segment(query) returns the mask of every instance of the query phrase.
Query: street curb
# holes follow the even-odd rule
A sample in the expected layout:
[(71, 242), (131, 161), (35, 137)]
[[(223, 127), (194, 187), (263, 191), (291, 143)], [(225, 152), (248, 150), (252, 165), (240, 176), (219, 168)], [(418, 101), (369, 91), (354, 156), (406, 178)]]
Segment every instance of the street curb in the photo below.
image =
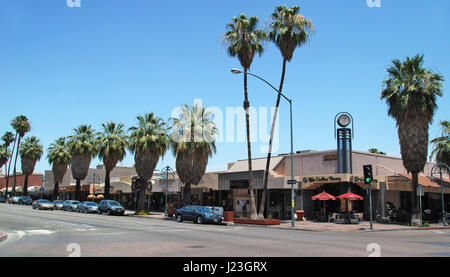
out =
[(0, 242), (1, 242), (7, 239), (8, 236), (6, 232), (0, 231)]
[(244, 226), (248, 227), (267, 228), (275, 229), (292, 230), (298, 231), (321, 232), (332, 232), (345, 233), (368, 232), (376, 232), (399, 231), (412, 231), (435, 230), (450, 229), (450, 226), (444, 227), (420, 227), (411, 228), (389, 229), (378, 229), (370, 230), (370, 228), (363, 228), (356, 230), (352, 231), (328, 230), (321, 230), (305, 229), (288, 227), (278, 226), (280, 227), (274, 226), (257, 225), (243, 224), (237, 224), (233, 222), (226, 222), (224, 223), (228, 226)]

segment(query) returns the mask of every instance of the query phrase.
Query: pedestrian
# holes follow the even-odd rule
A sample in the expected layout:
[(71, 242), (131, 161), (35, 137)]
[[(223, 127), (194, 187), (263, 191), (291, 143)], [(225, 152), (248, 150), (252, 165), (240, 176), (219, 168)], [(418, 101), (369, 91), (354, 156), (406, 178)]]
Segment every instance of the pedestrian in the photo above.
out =
[(246, 205), (247, 207), (246, 201), (245, 201), (242, 207), (243, 215), (243, 217), (246, 217)]

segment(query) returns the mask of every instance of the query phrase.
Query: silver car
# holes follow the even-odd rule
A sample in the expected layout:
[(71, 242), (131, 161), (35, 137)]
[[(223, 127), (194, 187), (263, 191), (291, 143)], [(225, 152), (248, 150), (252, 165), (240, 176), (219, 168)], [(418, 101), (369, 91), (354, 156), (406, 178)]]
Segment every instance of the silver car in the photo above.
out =
[(53, 203), (55, 210), (63, 210), (63, 205), (64, 201), (59, 200), (55, 200), (54, 202), (53, 200)]
[(39, 199), (32, 204), (32, 208), (35, 209), (37, 208), (39, 210), (54, 210), (54, 206), (53, 203), (48, 200), (44, 199)]
[(81, 202), (81, 203), (77, 205), (77, 212), (92, 213), (97, 213), (98, 211), (98, 206), (95, 202), (87, 201), (85, 202)]

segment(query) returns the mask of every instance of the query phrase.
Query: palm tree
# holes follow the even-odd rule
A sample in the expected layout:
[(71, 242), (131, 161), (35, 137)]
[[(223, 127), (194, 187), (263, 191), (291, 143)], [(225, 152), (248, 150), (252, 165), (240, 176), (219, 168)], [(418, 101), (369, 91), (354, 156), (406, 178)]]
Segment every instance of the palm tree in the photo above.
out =
[(138, 180), (140, 184), (137, 208), (138, 211), (143, 211), (145, 207), (145, 202), (146, 190), (160, 157), (165, 153), (169, 144), (169, 140), (167, 132), (166, 123), (161, 118), (156, 116), (152, 113), (149, 113), (142, 116), (137, 116), (138, 125), (130, 128), (131, 134), (129, 137), (129, 149), (134, 154), (135, 166), (139, 178)]
[(383, 155), (386, 155), (386, 152), (379, 151), (378, 149), (374, 148), (370, 148), (368, 151), (371, 153)]
[[(12, 156), (11, 152), (9, 150), (9, 146), (14, 142), (15, 144), (15, 137), (13, 133), (8, 131), (0, 138), (3, 140), (3, 146), (6, 150), (6, 153), (9, 153), (9, 156), (7, 156), (7, 160), (5, 162), (5, 174), (6, 180), (5, 199), (7, 198), (7, 194), (9, 181), (9, 171), (8, 169), (9, 167), (11, 163), (10, 157)], [(9, 161), (9, 166), (8, 165), (8, 159)]]
[(264, 188), (259, 213), (260, 218), (264, 216), (265, 203), (266, 199), (267, 187), (272, 148), (273, 136), (277, 118), (280, 99), (285, 77), (286, 67), (286, 63), (291, 61), (296, 48), (301, 46), (308, 41), (310, 32), (314, 31), (314, 27), (311, 20), (307, 19), (301, 14), (299, 14), (300, 6), (294, 6), (291, 8), (284, 6), (277, 6), (271, 17), (272, 21), (270, 25), (271, 30), (269, 34), (269, 38), (279, 49), (283, 58), (282, 71), (278, 94), (275, 107), (275, 110), (272, 121), (266, 167), (264, 175)]
[[(25, 135), (25, 134), (31, 130), (31, 126), (29, 121), (27, 117), (23, 115), (21, 115), (14, 118), (11, 122), (11, 124), (13, 128), (16, 132), (17, 145), (13, 172), (14, 176), (13, 180), (13, 184), (12, 195), (15, 195), (16, 177), (16, 168), (17, 158), (19, 154), (19, 152), (21, 140)], [(8, 176), (9, 174), (9, 168), (8, 170)], [(13, 151), (14, 153), (14, 148)]]
[(176, 171), (181, 181), (185, 184), (183, 192), (183, 203), (186, 205), (191, 204), (191, 185), (198, 185), (206, 170), (208, 159), (216, 152), (215, 141), (215, 137), (217, 130), (212, 118), (212, 113), (207, 111), (196, 103), (192, 108), (187, 105), (181, 108), (181, 114), (180, 118), (172, 118), (173, 123), (170, 143), (173, 153), (176, 158)]
[(125, 136), (124, 125), (120, 123), (118, 125), (114, 122), (107, 122), (106, 124), (102, 124), (103, 132), (98, 138), (99, 154), (98, 152), (99, 158), (104, 162), (106, 172), (105, 179), (104, 197), (109, 200), (110, 190), (110, 173), (116, 166), (118, 162), (123, 160), (126, 154), (127, 141), (127, 137)]
[(403, 164), (407, 171), (412, 173), (412, 183), (413, 185), (411, 207), (411, 224), (421, 224), (419, 213), (416, 189), (418, 185), (418, 174), (423, 171), (425, 165), (427, 160), (428, 142), (428, 133), (429, 125), (432, 121), (434, 113), (437, 107), (436, 100), (436, 96), (442, 96), (442, 89), (443, 77), (423, 67), (423, 55), (417, 55), (412, 58), (408, 57), (402, 62), (397, 59), (393, 60), (393, 66), (387, 69), (389, 76), (383, 83), (384, 87), (381, 94), (381, 99), (385, 99), (388, 105), (388, 114), (396, 120)]
[(246, 112), (247, 149), (248, 153), (249, 180), (250, 200), (250, 204), (252, 212), (251, 215), (252, 220), (257, 218), (255, 196), (253, 180), (250, 135), (249, 108), (250, 104), (248, 100), (247, 79), (248, 74), (247, 73), (252, 63), (255, 54), (257, 53), (261, 56), (263, 52), (262, 42), (267, 39), (267, 35), (264, 31), (256, 29), (258, 21), (259, 21), (257, 17), (253, 17), (247, 18), (246, 14), (240, 14), (240, 16), (232, 18), (232, 22), (226, 25), (227, 30), (224, 37), (224, 42), (227, 46), (227, 52), (229, 56), (233, 57), (237, 56), (244, 70), (244, 101), (243, 106)]
[(436, 138), (431, 141), (434, 145), (433, 151), (432, 151), (430, 159), (434, 156), (436, 161), (441, 162), (445, 164), (450, 165), (450, 121), (441, 121), (440, 123), (442, 127), (441, 136)]
[(2, 145), (1, 147), (0, 145), (0, 168), (7, 163), (8, 159), (10, 158), (11, 154), (9, 150), (10, 149), (4, 146), (6, 145)]
[(75, 129), (75, 135), (69, 137), (68, 146), (71, 157), (71, 169), (73, 177), (76, 181), (76, 186), (75, 197), (79, 202), (80, 198), (81, 180), (85, 179), (88, 173), (91, 159), (97, 155), (98, 149), (96, 139), (97, 134), (94, 129), (92, 129), (91, 125), (82, 125)]
[(47, 154), (47, 158), (52, 167), (54, 182), (53, 199), (57, 199), (58, 191), (59, 184), (62, 183), (64, 176), (66, 173), (68, 166), (71, 162), (71, 155), (68, 148), (65, 137), (60, 137), (54, 142), (56, 143), (51, 143)]
[(23, 195), (27, 195), (28, 183), (28, 177), (33, 173), (35, 166), (36, 162), (39, 161), (42, 156), (43, 152), (43, 145), (39, 144), (39, 140), (35, 136), (31, 136), (33, 137), (26, 138), (23, 142), (20, 147), (20, 151), (21, 163), (22, 172), (25, 176), (23, 191)]

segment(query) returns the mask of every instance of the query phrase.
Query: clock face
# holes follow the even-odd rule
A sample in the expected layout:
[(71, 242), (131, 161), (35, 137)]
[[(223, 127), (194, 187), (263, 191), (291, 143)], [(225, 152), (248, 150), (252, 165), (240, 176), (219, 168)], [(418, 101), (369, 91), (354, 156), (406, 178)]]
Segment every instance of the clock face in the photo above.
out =
[(348, 115), (345, 114), (341, 115), (338, 119), (338, 124), (342, 127), (347, 127), (345, 126), (349, 125), (350, 121), (350, 117)]

